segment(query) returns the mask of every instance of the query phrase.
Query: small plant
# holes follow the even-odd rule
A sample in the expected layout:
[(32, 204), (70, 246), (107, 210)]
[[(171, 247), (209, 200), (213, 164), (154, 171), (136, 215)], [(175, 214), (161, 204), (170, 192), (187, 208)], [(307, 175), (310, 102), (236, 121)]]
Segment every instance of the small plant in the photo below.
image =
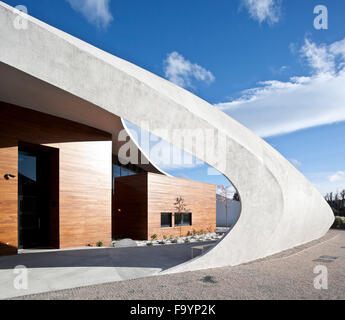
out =
[(177, 243), (177, 239), (173, 239), (172, 238), (171, 243)]
[(191, 236), (192, 235), (191, 231), (188, 231), (187, 234), (187, 236)]
[(146, 245), (148, 246), (152, 246), (154, 244), (151, 242), (147, 242)]
[(167, 238), (167, 236), (165, 235), (163, 235), (163, 239), (166, 240)]
[(102, 241), (98, 241), (96, 244), (97, 247), (103, 247), (104, 245)]
[(156, 240), (158, 236), (156, 235), (158, 234), (153, 234), (151, 237), (152, 240)]
[(189, 239), (185, 239), (184, 242), (186, 243), (190, 243), (190, 240)]
[(192, 231), (193, 236), (197, 235), (197, 232), (194, 228)]

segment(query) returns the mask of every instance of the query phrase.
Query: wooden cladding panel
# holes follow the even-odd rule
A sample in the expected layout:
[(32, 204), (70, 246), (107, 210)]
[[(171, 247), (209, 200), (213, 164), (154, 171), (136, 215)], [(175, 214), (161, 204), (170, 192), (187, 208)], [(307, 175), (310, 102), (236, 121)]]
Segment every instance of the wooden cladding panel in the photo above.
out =
[[(111, 241), (111, 180), (112, 172), (111, 168), (112, 148), (111, 135), (96, 129), (63, 119), (0, 102), (0, 163), (7, 164), (10, 160), (6, 160), (6, 148), (17, 148), (19, 142), (25, 142), (57, 148), (59, 152), (59, 196), (59, 226), (60, 232), (59, 247), (63, 248), (95, 244), (98, 240), (108, 245)], [(0, 214), (13, 222), (13, 226), (17, 226), (17, 201), (15, 205), (15, 214), (4, 214), (8, 209), (3, 203), (4, 199), (0, 204)], [(0, 240), (12, 239), (6, 235)], [(13, 161), (16, 170), (17, 172), (17, 161)], [(16, 233), (13, 238), (18, 238)]]
[(110, 245), (111, 239), (111, 167), (112, 145), (112, 141), (98, 141), (96, 142), (75, 142), (64, 145), (59, 144), (54, 146), (60, 148), (60, 247), (64, 248), (68, 247), (83, 246), (101, 241), (106, 245)]
[[(189, 232), (196, 231), (214, 232), (216, 225), (216, 186), (211, 184), (202, 183), (195, 181), (184, 179), (170, 177), (154, 174), (148, 174), (148, 238), (157, 233), (158, 238), (185, 235)], [(161, 212), (168, 212), (175, 213), (176, 210), (174, 204), (180, 195), (185, 201), (188, 211), (192, 213), (192, 226), (174, 227), (174, 216), (172, 215), (172, 228), (161, 228)]]
[[(15, 145), (14, 147), (1, 147), (0, 150), (0, 255), (8, 255), (17, 253), (18, 239), (17, 208), (18, 204), (18, 174), (17, 170), (18, 156), (18, 149)], [(8, 180), (3, 177), (7, 174), (12, 174), (16, 177)], [(2, 138), (0, 135), (0, 143), (2, 142)]]
[(148, 235), (147, 224), (148, 226), (147, 213), (147, 174), (144, 173), (133, 176), (115, 178), (115, 189), (113, 216), (113, 238), (130, 238), (138, 240), (141, 239), (147, 239)]

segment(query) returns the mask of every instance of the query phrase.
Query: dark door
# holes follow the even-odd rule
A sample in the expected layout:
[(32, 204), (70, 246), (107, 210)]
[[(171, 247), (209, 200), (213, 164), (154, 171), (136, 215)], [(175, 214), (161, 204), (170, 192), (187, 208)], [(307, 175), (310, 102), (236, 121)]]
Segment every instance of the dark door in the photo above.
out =
[(52, 177), (51, 173), (52, 155), (50, 152), (40, 150), (39, 148), (20, 147), (18, 155), (18, 206), (19, 248), (40, 248), (51, 247), (51, 207), (54, 202), (51, 198)]

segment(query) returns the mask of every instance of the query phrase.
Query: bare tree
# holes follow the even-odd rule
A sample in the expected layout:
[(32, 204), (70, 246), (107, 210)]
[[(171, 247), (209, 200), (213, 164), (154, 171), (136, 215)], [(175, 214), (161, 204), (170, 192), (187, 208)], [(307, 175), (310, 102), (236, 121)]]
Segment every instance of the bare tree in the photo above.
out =
[[(177, 196), (175, 203), (174, 202), (175, 210), (175, 214), (180, 214), (188, 212), (187, 204), (185, 202), (184, 198), (181, 197), (183, 196), (179, 196), (178, 198)], [(180, 238), (182, 235), (181, 236), (182, 231), (182, 225), (180, 225)]]
[(219, 185), (218, 188), (218, 192), (221, 197), (220, 196), (220, 200), (223, 204), (224, 202), (226, 213), (226, 228), (228, 228), (228, 205), (231, 195), (231, 191), (230, 186)]

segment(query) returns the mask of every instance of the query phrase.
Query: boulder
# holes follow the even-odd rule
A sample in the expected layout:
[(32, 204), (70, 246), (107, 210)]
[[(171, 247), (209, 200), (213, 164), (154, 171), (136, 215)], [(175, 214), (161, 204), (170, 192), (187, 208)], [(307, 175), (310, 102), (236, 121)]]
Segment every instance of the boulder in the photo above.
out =
[(122, 240), (117, 241), (114, 243), (114, 247), (117, 248), (122, 248), (133, 247), (137, 247), (137, 243), (134, 240), (130, 239), (124, 239)]

